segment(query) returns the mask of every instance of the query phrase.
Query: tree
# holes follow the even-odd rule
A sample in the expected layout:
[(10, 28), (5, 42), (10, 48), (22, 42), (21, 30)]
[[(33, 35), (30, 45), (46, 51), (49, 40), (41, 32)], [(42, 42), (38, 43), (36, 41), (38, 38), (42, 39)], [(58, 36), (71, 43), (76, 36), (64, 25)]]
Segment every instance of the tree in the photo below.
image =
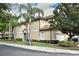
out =
[[(23, 16), (26, 20), (26, 26), (27, 24), (29, 25), (25, 27), (27, 28), (28, 26), (28, 35), (29, 45), (31, 45), (30, 32), (30, 25), (32, 20), (34, 20), (35, 16), (35, 15), (37, 12), (39, 17), (41, 13), (43, 17), (43, 11), (41, 9), (33, 7), (32, 6), (30, 3), (27, 3), (27, 5), (22, 5), (24, 4), (20, 5), (20, 17)], [(28, 12), (23, 14), (21, 12), (23, 8), (24, 9)]]
[(2, 38), (3, 36), (5, 32), (4, 32), (6, 28), (6, 26), (5, 26), (7, 21), (6, 20), (5, 14), (8, 9), (9, 11), (9, 4), (7, 3), (0, 3), (0, 32), (2, 32)]
[(71, 39), (73, 37), (71, 36), (78, 35), (79, 35), (79, 31), (78, 33), (79, 29), (79, 4), (77, 3), (62, 3), (58, 5), (53, 12), (54, 14), (54, 15), (51, 21), (50, 22), (53, 29), (56, 29), (63, 32), (63, 33), (68, 34)]
[(9, 31), (9, 40), (11, 40), (11, 37), (15, 35), (13, 35), (13, 30), (14, 26), (16, 26), (18, 24), (17, 19), (18, 21), (18, 17), (16, 15), (12, 15), (11, 10), (12, 12), (12, 7), (15, 7), (14, 4), (10, 4), (9, 2), (8, 6), (8, 10), (4, 12), (6, 13), (4, 14), (3, 19), (4, 17), (6, 21), (8, 26), (7, 27)]
[(12, 36), (15, 42), (15, 40), (16, 40), (14, 36), (15, 35), (14, 32), (14, 30), (15, 32), (14, 27), (18, 25), (18, 17), (16, 16), (9, 16), (11, 17), (9, 21), (9, 26), (10, 36), (11, 34), (10, 38), (10, 40)]
[(1, 37), (3, 38), (3, 36), (5, 32), (4, 32), (6, 28), (5, 24), (6, 26), (6, 23), (4, 23), (0, 22), (0, 32), (2, 33)]
[(32, 8), (32, 6), (29, 2), (27, 5), (27, 13), (29, 14), (26, 14), (30, 17), (26, 20), (28, 20), (28, 33), (29, 45), (31, 45), (31, 41), (30, 34), (30, 26), (32, 19), (33, 21), (35, 17), (34, 16), (37, 12), (38, 14), (38, 16), (39, 18), (41, 13), (43, 17), (44, 12), (43, 14), (43, 11), (41, 9), (33, 7), (35, 8)]

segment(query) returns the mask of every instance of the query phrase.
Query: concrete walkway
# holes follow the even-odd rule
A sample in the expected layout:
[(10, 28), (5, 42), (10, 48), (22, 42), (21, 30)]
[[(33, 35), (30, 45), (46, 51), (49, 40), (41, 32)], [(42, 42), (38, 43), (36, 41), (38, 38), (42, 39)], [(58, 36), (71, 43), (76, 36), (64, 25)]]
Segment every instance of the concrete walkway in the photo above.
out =
[(12, 44), (8, 43), (6, 43), (0, 42), (0, 44), (11, 46), (17, 47), (21, 48), (34, 50), (39, 51), (49, 52), (54, 53), (66, 53), (75, 54), (79, 54), (79, 51), (69, 50), (60, 49), (54, 48), (43, 47), (33, 46), (24, 45), (14, 44), (10, 43)]

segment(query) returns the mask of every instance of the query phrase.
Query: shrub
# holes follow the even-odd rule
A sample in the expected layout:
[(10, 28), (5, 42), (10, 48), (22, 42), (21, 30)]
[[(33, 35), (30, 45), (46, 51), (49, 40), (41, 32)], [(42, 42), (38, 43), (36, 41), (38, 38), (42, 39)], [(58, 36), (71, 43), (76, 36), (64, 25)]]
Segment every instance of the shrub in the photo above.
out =
[(78, 43), (77, 42), (69, 41), (62, 41), (58, 43), (60, 44), (58, 45), (65, 47), (74, 47), (78, 45)]
[(34, 40), (33, 38), (32, 42), (36, 42), (43, 43), (48, 43), (48, 40)]
[(38, 40), (34, 40), (33, 38), (32, 42), (38, 42)]
[(16, 38), (16, 41), (22, 41), (22, 38)]
[(0, 39), (4, 39), (3, 40), (10, 38), (8, 37), (1, 37)]
[(39, 40), (40, 43), (48, 43), (48, 40)]
[(39, 43), (49, 43), (54, 44), (58, 44), (59, 40), (35, 40), (33, 38), (32, 42), (38, 42), (39, 41)]
[(49, 40), (51, 44), (58, 44), (59, 42), (59, 40)]
[(8, 39), (10, 37), (3, 37), (3, 39)]

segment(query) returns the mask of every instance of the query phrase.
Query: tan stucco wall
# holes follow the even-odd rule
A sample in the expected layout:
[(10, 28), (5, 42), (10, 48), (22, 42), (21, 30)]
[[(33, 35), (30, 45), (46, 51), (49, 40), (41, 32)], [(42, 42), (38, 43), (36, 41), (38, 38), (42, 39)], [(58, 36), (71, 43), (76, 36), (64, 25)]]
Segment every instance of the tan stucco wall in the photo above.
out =
[(47, 21), (41, 20), (40, 21), (40, 28), (41, 28), (46, 25), (50, 25)]
[[(50, 40), (50, 31), (40, 31), (40, 40)], [(41, 39), (41, 37), (42, 37), (42, 38)]]
[[(49, 25), (49, 23), (45, 21), (42, 20), (40, 20), (40, 22), (38, 21), (32, 22), (30, 26), (30, 30), (32, 31), (30, 32), (31, 39), (36, 39), (36, 40), (39, 40), (42, 39), (40, 38), (41, 34), (40, 34), (41, 32), (39, 31), (39, 25), (40, 25), (40, 28), (46, 25)], [(50, 31), (43, 31), (44, 32), (44, 37), (46, 38), (42, 40), (49, 40), (50, 39)], [(41, 23), (39, 24), (39, 23)]]
[[(43, 26), (45, 26), (45, 25), (51, 25), (47, 22), (43, 20), (40, 20), (40, 22), (39, 22), (39, 20), (38, 21), (31, 22), (31, 24), (30, 24), (30, 37), (31, 37), (31, 39), (36, 39), (36, 40), (40, 40), (41, 39), (41, 40), (50, 40), (50, 31), (39, 31), (39, 23), (40, 23), (40, 28), (42, 28)], [(15, 27), (15, 34), (16, 34), (15, 36), (16, 36), (16, 38), (23, 38), (23, 32), (22, 32), (24, 28), (26, 28), (26, 26), (25, 25), (17, 26), (17, 27)], [(56, 36), (55, 36), (56, 34), (63, 34), (64, 35), (63, 33), (61, 33), (60, 31), (52, 31), (52, 41), (53, 39), (56, 39)], [(41, 39), (41, 35), (43, 37), (43, 39)], [(43, 32), (43, 34), (39, 34)], [(65, 39), (66, 39), (66, 35), (65, 35)], [(42, 35), (43, 35), (43, 36)]]
[(19, 26), (18, 26), (14, 28), (15, 33), (15, 37), (18, 38), (22, 38), (23, 36), (23, 32), (22, 32), (24, 28), (27, 28), (23, 25)]
[(39, 40), (39, 32), (32, 32), (30, 33), (31, 39), (38, 40)]
[[(36, 40), (40, 40), (41, 39), (41, 36), (42, 34), (39, 33), (43, 32), (44, 34), (43, 35), (44, 35), (44, 39), (43, 40), (50, 40), (50, 31), (39, 31), (39, 25), (40, 25), (40, 28), (46, 25), (49, 25), (49, 23), (45, 21), (42, 20), (40, 20), (40, 22), (38, 21), (31, 22), (31, 24), (30, 24), (30, 37), (31, 37), (31, 39), (36, 39)], [(24, 28), (26, 28), (26, 26), (25, 25), (17, 26), (17, 27), (15, 27), (15, 30), (16, 32), (15, 33), (16, 33), (16, 38), (23, 38), (23, 32), (22, 32)], [(52, 31), (52, 40), (55, 39), (55, 33)], [(40, 23), (40, 24), (39, 23)]]
[(54, 36), (53, 34), (54, 38), (55, 39), (56, 39), (56, 35), (64, 35), (64, 40), (67, 40), (69, 36), (68, 35), (63, 33), (60, 31), (53, 31)]
[(39, 21), (34, 21), (36, 22), (32, 22), (30, 26), (30, 33), (31, 39), (35, 39), (38, 40), (39, 38)]

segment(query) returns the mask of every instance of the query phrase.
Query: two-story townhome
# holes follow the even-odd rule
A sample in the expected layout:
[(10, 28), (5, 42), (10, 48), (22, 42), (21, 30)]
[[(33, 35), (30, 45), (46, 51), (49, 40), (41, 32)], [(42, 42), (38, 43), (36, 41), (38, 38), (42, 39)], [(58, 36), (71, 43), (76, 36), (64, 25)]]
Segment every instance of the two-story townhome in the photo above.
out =
[[(30, 38), (33, 40), (56, 40), (57, 39), (58, 40), (62, 40), (67, 39), (67, 35), (62, 33), (63, 32), (58, 31), (54, 31), (54, 30), (50, 28), (49, 20), (51, 20), (53, 16), (51, 15), (49, 16), (48, 16), (41, 18), (37, 18), (32, 21), (30, 25)], [(22, 38), (23, 40), (24, 42), (26, 38), (27, 39), (28, 36), (27, 31), (27, 25), (25, 23), (21, 23), (23, 24), (17, 26), (13, 29), (15, 29), (15, 38)]]

